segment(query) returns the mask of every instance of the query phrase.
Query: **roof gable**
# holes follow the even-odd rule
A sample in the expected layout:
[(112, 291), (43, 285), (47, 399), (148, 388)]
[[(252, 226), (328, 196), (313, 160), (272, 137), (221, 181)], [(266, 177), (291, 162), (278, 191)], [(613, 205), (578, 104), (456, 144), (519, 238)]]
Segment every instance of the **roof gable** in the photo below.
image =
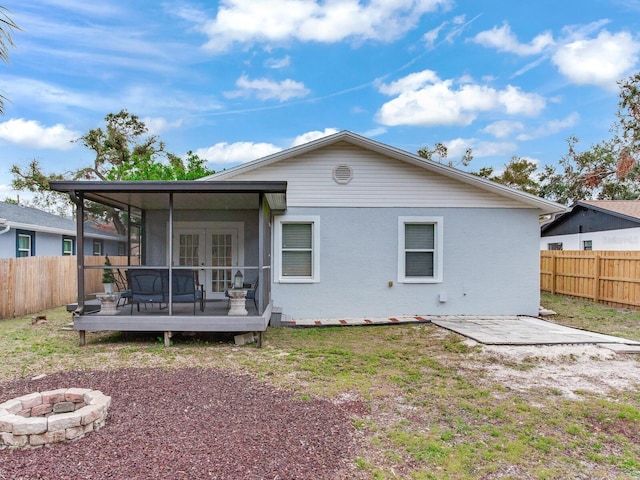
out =
[[(482, 192), (494, 200), (491, 206), (516, 206), (522, 208), (537, 208), (543, 213), (561, 212), (566, 208), (558, 204), (496, 183), (423, 158), (353, 133), (348, 131), (343, 131), (338, 133), (265, 157), (201, 179), (207, 181), (274, 179), (289, 181), (288, 197), (294, 204), (295, 192), (295, 183), (288, 177), (283, 178), (274, 176), (274, 172), (280, 170), (283, 175), (288, 175), (287, 169), (297, 160), (304, 159), (309, 166), (317, 167), (317, 163), (309, 161), (310, 158), (318, 158), (313, 154), (323, 151), (328, 152), (330, 147), (337, 149), (345, 144), (368, 152), (370, 159), (374, 156), (393, 164), (394, 170), (409, 166), (418, 167), (412, 170), (419, 173), (418, 169), (442, 178), (441, 185), (448, 184), (447, 194), (457, 187), (466, 187), (467, 194)], [(398, 191), (407, 189), (406, 182), (393, 187)], [(324, 190), (325, 198), (329, 199), (333, 192)], [(438, 190), (439, 198), (443, 200), (443, 190)], [(381, 193), (374, 190), (371, 194), (378, 195)], [(313, 174), (310, 167), (304, 166), (309, 169), (309, 175)], [(427, 177), (423, 174), (421, 182)], [(373, 183), (370, 188), (376, 188)]]
[(606, 200), (604, 201), (579, 201), (572, 205), (571, 210), (541, 227), (541, 235), (545, 237), (557, 235), (565, 235), (640, 227), (640, 202), (634, 201), (622, 201)]

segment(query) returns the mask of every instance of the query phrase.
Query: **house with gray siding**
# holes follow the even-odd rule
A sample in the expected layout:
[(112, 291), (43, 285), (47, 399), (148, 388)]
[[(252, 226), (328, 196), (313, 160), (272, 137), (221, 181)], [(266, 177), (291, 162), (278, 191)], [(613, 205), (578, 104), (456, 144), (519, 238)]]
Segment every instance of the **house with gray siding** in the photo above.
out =
[(248, 181), (287, 181), (286, 209), (272, 215), (271, 290), (273, 303), (291, 318), (322, 318), (430, 314), (536, 315), (539, 307), (539, 215), (565, 210), (563, 206), (480, 178), (349, 132), (345, 131), (203, 178), (207, 182)]
[[(76, 204), (78, 217), (83, 219), (89, 204), (99, 203), (121, 212), (129, 243), (138, 247), (136, 257), (113, 267), (127, 273), (132, 302), (145, 308), (116, 304), (97, 311), (84, 301), (92, 301), (83, 283), (85, 270), (95, 268), (78, 258), (78, 298), (74, 326), (84, 344), (85, 332), (107, 330), (164, 331), (167, 346), (174, 331), (264, 332), (275, 312), (292, 319), (364, 317), (386, 317), (396, 315), (537, 315), (539, 304), (539, 215), (564, 211), (563, 206), (420, 157), (347, 131), (342, 132), (194, 181), (78, 182), (50, 182), (53, 190), (69, 194)], [(144, 290), (134, 279), (144, 277), (156, 279)], [(86, 238), (83, 222), (78, 222), (78, 238)]]
[[(34, 256), (45, 256), (76, 255), (77, 244), (76, 233), (76, 224), (74, 220), (49, 213), (35, 208), (0, 201), (0, 258), (14, 258)], [(124, 248), (127, 244), (122, 237), (109, 232), (103, 232), (96, 228), (87, 228), (87, 235), (88, 240), (85, 244), (84, 255), (112, 255), (125, 254)]]

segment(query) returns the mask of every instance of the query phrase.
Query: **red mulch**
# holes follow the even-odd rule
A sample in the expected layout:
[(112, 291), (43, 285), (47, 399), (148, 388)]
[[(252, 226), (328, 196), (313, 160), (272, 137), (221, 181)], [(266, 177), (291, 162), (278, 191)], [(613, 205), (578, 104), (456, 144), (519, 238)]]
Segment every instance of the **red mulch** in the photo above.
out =
[(105, 427), (79, 440), (38, 449), (0, 450), (0, 479), (223, 479), (227, 480), (278, 479), (338, 479), (357, 478), (363, 473), (355, 470), (356, 433), (349, 417), (349, 410), (323, 400), (300, 400), (289, 392), (276, 389), (250, 376), (216, 369), (189, 368), (180, 370), (130, 369), (112, 371), (68, 372), (50, 375), (34, 381), (23, 379), (0, 385), (0, 403), (30, 392), (72, 387), (97, 389), (113, 398)]

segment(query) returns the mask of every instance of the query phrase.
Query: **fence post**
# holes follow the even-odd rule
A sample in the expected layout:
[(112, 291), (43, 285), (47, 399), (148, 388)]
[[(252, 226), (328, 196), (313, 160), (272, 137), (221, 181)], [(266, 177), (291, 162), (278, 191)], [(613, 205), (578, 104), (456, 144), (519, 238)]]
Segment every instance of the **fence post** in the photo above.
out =
[(555, 296), (556, 290), (556, 270), (557, 266), (556, 264), (557, 256), (555, 251), (552, 252), (551, 273), (551, 294)]
[(599, 253), (596, 253), (594, 258), (595, 258), (594, 284), (594, 292), (593, 299), (594, 297), (594, 302), (598, 302), (600, 297), (600, 263), (601, 257)]

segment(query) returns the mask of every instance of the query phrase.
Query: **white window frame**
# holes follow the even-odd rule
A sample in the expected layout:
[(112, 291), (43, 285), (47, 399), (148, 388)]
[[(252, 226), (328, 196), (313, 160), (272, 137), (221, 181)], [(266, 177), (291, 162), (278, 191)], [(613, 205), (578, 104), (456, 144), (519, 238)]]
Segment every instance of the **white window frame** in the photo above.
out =
[[(93, 240), (92, 247), (92, 255), (95, 256), (102, 256), (104, 252), (103, 253), (104, 248), (103, 241), (101, 240)], [(98, 246), (100, 248), (95, 248)]]
[[(306, 215), (283, 215), (275, 217), (274, 242), (274, 250), (273, 255), (275, 260), (274, 265), (274, 282), (279, 283), (320, 283), (320, 216)], [(312, 225), (312, 255), (311, 276), (299, 276), (295, 277), (289, 276), (282, 276), (282, 225), (288, 223), (303, 223)]]
[[(33, 245), (33, 234), (29, 233), (18, 233), (18, 244), (17, 248), (18, 258), (24, 258), (34, 256), (32, 255)], [(26, 238), (29, 240), (27, 248), (23, 248), (19, 247), (19, 238)], [(27, 255), (19, 255), (20, 252), (25, 252)]]
[[(74, 251), (75, 243), (74, 238), (65, 236), (62, 240), (62, 248), (63, 252), (62, 253), (63, 256), (72, 256), (74, 255)], [(68, 250), (65, 249), (65, 245), (69, 242), (70, 244), (70, 249)]]
[[(444, 244), (443, 239), (444, 221), (444, 217), (438, 216), (398, 216), (398, 283), (443, 283), (443, 250)], [(427, 277), (407, 277), (405, 271), (405, 224), (423, 224), (434, 225), (434, 275)]]

